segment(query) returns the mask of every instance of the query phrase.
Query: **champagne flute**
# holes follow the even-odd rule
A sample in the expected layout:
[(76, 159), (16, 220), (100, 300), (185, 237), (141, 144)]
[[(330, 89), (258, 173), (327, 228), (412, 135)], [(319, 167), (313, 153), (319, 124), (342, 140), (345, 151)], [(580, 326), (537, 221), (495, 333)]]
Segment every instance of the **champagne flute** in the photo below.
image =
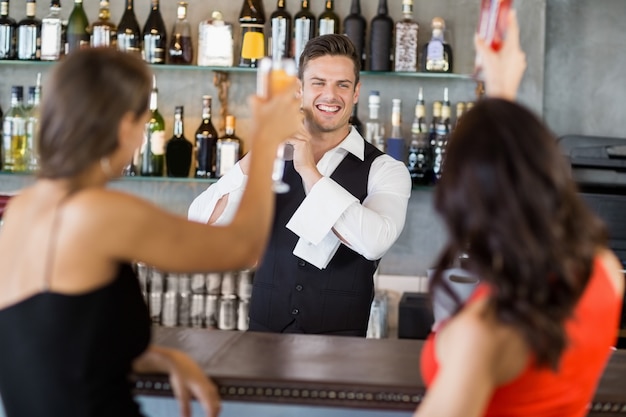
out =
[[(286, 58), (278, 59), (274, 59), (267, 57), (263, 57), (259, 63), (257, 73), (257, 96), (268, 98), (272, 92), (278, 92), (285, 88), (297, 74), (295, 60)], [(275, 159), (272, 173), (273, 189), (275, 193), (285, 193), (289, 191), (289, 185), (283, 181), (284, 168), (286, 160), (292, 159), (293, 151), (292, 147), (283, 143), (278, 147), (276, 159)]]

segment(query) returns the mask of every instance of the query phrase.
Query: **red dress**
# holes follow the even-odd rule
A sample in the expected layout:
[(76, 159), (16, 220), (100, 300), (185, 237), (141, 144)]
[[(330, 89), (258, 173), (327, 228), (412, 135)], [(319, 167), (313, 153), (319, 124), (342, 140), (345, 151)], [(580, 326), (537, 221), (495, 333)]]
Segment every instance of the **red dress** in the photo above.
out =
[[(587, 414), (589, 405), (602, 373), (615, 345), (622, 301), (616, 294), (607, 272), (599, 259), (596, 259), (590, 280), (577, 305), (571, 318), (567, 320), (565, 327), (569, 343), (563, 354), (557, 371), (534, 367), (531, 360), (519, 376), (507, 384), (497, 387), (490, 400), (484, 416), (513, 417), (521, 416), (546, 417), (581, 417)], [(423, 378), (427, 386), (431, 384), (437, 373), (438, 367), (434, 346), (434, 334), (431, 334), (423, 347), (420, 366)], [(488, 295), (488, 288), (481, 285), (469, 302)]]

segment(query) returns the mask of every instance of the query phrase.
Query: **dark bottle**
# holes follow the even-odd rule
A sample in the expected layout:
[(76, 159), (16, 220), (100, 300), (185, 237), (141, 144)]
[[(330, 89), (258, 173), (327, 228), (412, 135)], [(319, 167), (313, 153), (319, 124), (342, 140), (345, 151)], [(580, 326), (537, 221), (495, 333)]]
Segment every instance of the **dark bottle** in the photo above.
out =
[(274, 59), (287, 58), (291, 56), (292, 24), (292, 16), (286, 11), (285, 4), (285, 0), (277, 0), (277, 9), (270, 15), (271, 35), (271, 47), (270, 54)]
[(265, 15), (263, 7), (263, 2), (260, 0), (244, 0), (239, 17), (241, 36), (241, 49), (239, 67), (256, 67), (258, 60), (265, 56), (265, 37), (264, 33)]
[(392, 54), (393, 36), (394, 22), (388, 14), (387, 0), (379, 0), (378, 13), (372, 20), (370, 27), (370, 71), (392, 71)]
[(227, 173), (242, 157), (242, 142), (240, 138), (235, 135), (235, 117), (229, 114), (226, 119), (225, 135), (218, 139), (216, 145), (216, 177), (221, 177)]
[(66, 53), (70, 53), (84, 47), (88, 47), (90, 43), (89, 22), (83, 7), (83, 0), (74, 0), (74, 6), (68, 19), (66, 34)]
[(117, 29), (117, 44), (118, 50), (134, 54), (140, 57), (142, 49), (141, 31), (134, 10), (134, 0), (126, 0), (126, 7), (123, 14)]
[(193, 58), (193, 50), (190, 25), (187, 19), (187, 2), (179, 1), (177, 7), (177, 21), (175, 22), (171, 36), (170, 45), (168, 51), (168, 59), (169, 63), (174, 64), (188, 65), (192, 64)]
[(420, 88), (415, 108), (415, 116), (411, 128), (411, 138), (407, 160), (407, 166), (414, 185), (428, 185), (431, 181), (431, 174), (432, 170), (431, 163), (431, 153), (428, 135), (428, 128), (425, 116), (425, 106), (422, 87)]
[(451, 73), (453, 69), (453, 59), (451, 46), (445, 42), (444, 36), (445, 26), (445, 22), (442, 18), (436, 17), (432, 19), (432, 37), (430, 41), (424, 45), (422, 55), (422, 71), (429, 72), (438, 72)]
[(152, 8), (149, 14), (143, 29), (143, 56), (145, 61), (150, 64), (165, 64), (167, 43), (165, 25), (159, 7), (159, 0), (152, 0)]
[(406, 143), (402, 132), (401, 105), (401, 99), (392, 99), (391, 135), (386, 139), (385, 148), (386, 153), (399, 161), (405, 161), (406, 155)]
[(315, 36), (315, 27), (316, 19), (309, 9), (309, 0), (302, 0), (301, 4), (301, 8), (294, 17), (294, 54), (293, 56), (297, 65), (301, 54), (307, 42)]
[(175, 106), (173, 137), (167, 142), (165, 154), (167, 171), (167, 177), (188, 177), (191, 165), (193, 149), (193, 144), (184, 137), (183, 116), (184, 111), (183, 106)]
[(98, 20), (93, 23), (91, 29), (91, 39), (90, 43), (91, 47), (116, 47), (117, 29), (115, 24), (110, 21), (109, 0), (101, 0), (99, 6), (100, 6), (99, 11)]
[(363, 125), (361, 121), (358, 117), (358, 103), (355, 103), (353, 107), (352, 113), (349, 120), (350, 125), (354, 126), (360, 135), (363, 136), (364, 132)]
[(444, 88), (444, 99), (441, 105), (441, 115), (435, 122), (434, 142), (431, 138), (431, 143), (433, 155), (433, 165), (434, 181), (438, 181), (440, 179), (443, 172), (445, 160), (445, 151), (451, 128), (451, 108), (448, 96), (448, 88)]
[(327, 34), (335, 34), (340, 33), (340, 20), (338, 15), (334, 11), (334, 4), (333, 0), (326, 0), (325, 8), (324, 12), (320, 14), (318, 22), (318, 34), (319, 36)]
[(21, 60), (39, 60), (41, 52), (40, 48), (41, 42), (41, 21), (35, 18), (36, 8), (36, 4), (35, 0), (28, 0), (26, 4), (26, 17), (18, 23), (17, 32), (17, 58)]
[(58, 60), (64, 51), (65, 45), (62, 34), (63, 34), (63, 24), (60, 17), (61, 5), (60, 0), (51, 0), (50, 11), (48, 15), (42, 19), (41, 34), (41, 53), (40, 60), (51, 61)]
[(9, 0), (0, 0), (0, 59), (16, 59), (16, 51), (17, 37), (16, 32), (17, 24), (15, 20), (8, 16), (9, 10)]
[(145, 126), (145, 136), (141, 154), (141, 176), (163, 176), (165, 157), (164, 159), (165, 147), (165, 124), (163, 118), (158, 110), (158, 90), (156, 86), (156, 80), (153, 76), (153, 87), (150, 98), (150, 109), (151, 115), (150, 119)]
[(361, 12), (360, 0), (352, 0), (350, 11), (350, 13), (344, 20), (343, 26), (344, 28), (344, 34), (350, 38), (354, 45), (358, 55), (361, 59), (361, 69), (365, 71), (366, 56), (365, 47), (366, 21)]
[(215, 178), (216, 153), (216, 143), (218, 136), (217, 132), (212, 123), (211, 118), (211, 112), (212, 100), (211, 96), (206, 95), (202, 97), (203, 108), (202, 113), (202, 121), (195, 134), (196, 144), (196, 163), (195, 178)]

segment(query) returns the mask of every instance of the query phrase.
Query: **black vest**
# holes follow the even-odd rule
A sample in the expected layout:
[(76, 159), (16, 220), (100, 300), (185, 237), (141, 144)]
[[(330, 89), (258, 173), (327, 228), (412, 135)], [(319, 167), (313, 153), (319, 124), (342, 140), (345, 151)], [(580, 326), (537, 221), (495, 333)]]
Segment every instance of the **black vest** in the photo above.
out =
[[(286, 164), (284, 179), (291, 187), (288, 193), (276, 195), (276, 211), (270, 241), (263, 258), (255, 274), (250, 309), (251, 330), (261, 330), (281, 332), (295, 320), (297, 327), (305, 333), (331, 333), (365, 335), (367, 328), (371, 303), (374, 295), (373, 276), (379, 261), (370, 261), (342, 244), (326, 268), (321, 270), (292, 254), (299, 237), (285, 226), (306, 196), (300, 177), (289, 160)], [(364, 162), (349, 152), (330, 177), (362, 202), (367, 195), (368, 178), (371, 164), (382, 152), (365, 141)]]

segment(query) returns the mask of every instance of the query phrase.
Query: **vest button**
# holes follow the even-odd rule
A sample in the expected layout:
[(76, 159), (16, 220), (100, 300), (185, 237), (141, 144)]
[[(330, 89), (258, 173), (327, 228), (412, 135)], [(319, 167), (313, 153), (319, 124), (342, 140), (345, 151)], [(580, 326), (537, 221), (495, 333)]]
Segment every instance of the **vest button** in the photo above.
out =
[(295, 288), (297, 291), (301, 291), (303, 290), (303, 286), (299, 284), (298, 285), (297, 284)]
[(306, 266), (306, 262), (303, 260), (299, 260), (298, 263), (299, 266), (302, 267)]
[(296, 315), (299, 314), (299, 309), (295, 308), (294, 308), (291, 313), (292, 315)]

